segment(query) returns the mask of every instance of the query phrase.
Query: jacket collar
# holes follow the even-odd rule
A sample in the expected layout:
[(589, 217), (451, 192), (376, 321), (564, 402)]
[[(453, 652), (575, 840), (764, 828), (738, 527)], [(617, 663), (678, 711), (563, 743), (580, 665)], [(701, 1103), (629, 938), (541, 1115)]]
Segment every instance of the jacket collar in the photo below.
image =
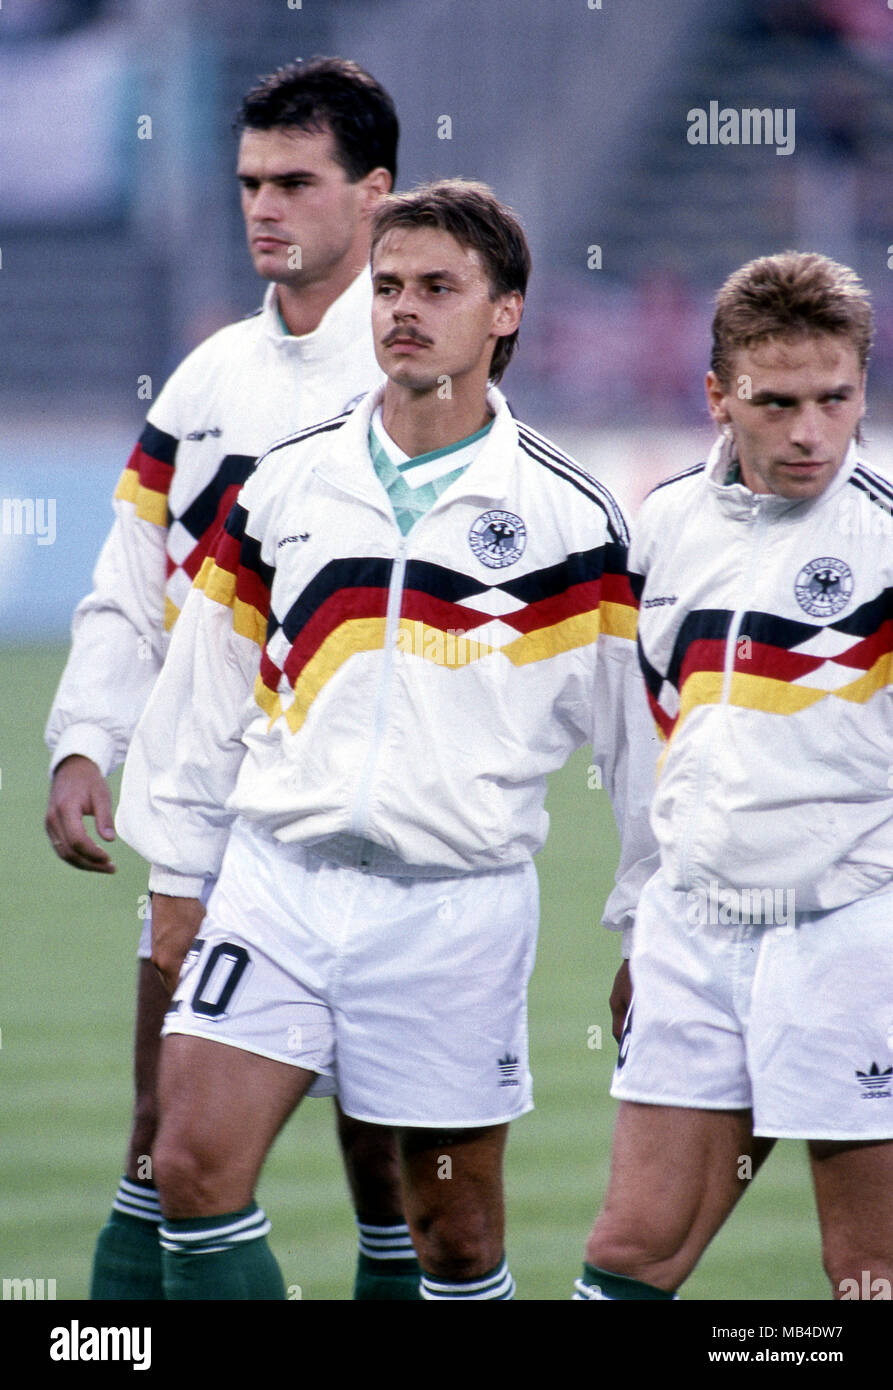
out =
[[(279, 351), (284, 351), (306, 362), (329, 358), (340, 350), (347, 350), (355, 346), (359, 336), (358, 325), (371, 325), (372, 292), (371, 274), (365, 269), (328, 308), (316, 329), (304, 335), (294, 336), (284, 332), (279, 314), (276, 284), (271, 283), (265, 292), (261, 315), (264, 333)], [(368, 333), (371, 357), (371, 326)]]
[[(391, 505), (375, 473), (368, 450), (368, 433), (374, 411), (383, 401), (385, 390), (384, 385), (363, 397), (335, 437), (331, 448), (314, 467), (314, 472), (340, 489), (390, 513)], [(482, 442), (480, 451), (454, 486), (459, 488), (463, 497), (498, 502), (506, 497), (510, 479), (514, 472), (518, 440), (517, 427), (502, 393), (492, 385), (487, 392), (488, 405), (494, 414), (492, 427)]]
[(788, 513), (805, 516), (822, 507), (845, 486), (859, 462), (855, 441), (851, 442), (841, 466), (824, 491), (816, 497), (800, 501), (771, 494), (755, 494), (742, 482), (727, 484), (725, 480), (732, 462), (732, 440), (721, 435), (713, 445), (705, 465), (705, 481), (708, 489), (716, 499), (721, 509), (731, 517), (751, 519), (757, 507), (770, 517), (779, 517)]

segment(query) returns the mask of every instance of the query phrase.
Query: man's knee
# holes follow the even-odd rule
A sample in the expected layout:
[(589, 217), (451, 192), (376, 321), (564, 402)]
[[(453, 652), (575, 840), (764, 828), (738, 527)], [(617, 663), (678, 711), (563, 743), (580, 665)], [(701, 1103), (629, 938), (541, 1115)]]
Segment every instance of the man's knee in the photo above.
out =
[(403, 1130), (400, 1134), (408, 1215), (420, 1264), (426, 1272), (451, 1280), (471, 1279), (490, 1272), (502, 1261), (504, 1242), (504, 1212), (502, 1178), (502, 1158), (508, 1126), (499, 1126), (455, 1131)]
[(153, 1158), (154, 1179), (160, 1195), (162, 1210), (169, 1219), (182, 1219), (210, 1214), (221, 1209), (218, 1194), (219, 1169), (207, 1152), (184, 1136), (165, 1134), (163, 1130), (156, 1143)]
[(822, 1239), (822, 1261), (835, 1299), (889, 1297), (893, 1280), (893, 1204), (890, 1197), (893, 1181), (893, 1144), (886, 1141), (823, 1141), (810, 1141), (809, 1146)]
[(445, 1279), (456, 1280), (471, 1279), (491, 1271), (503, 1257), (503, 1231), (495, 1229), (486, 1212), (470, 1210), (464, 1203), (461, 1210), (454, 1210), (447, 1204), (432, 1212), (422, 1212), (415, 1225), (413, 1239), (421, 1266), (427, 1272)]
[(822, 1263), (830, 1284), (833, 1298), (840, 1299), (852, 1286), (859, 1290), (857, 1297), (862, 1297), (862, 1270), (866, 1268), (866, 1257), (859, 1254), (853, 1245), (842, 1232), (835, 1231), (823, 1237), (822, 1248)]
[(493, 1269), (502, 1260), (504, 1245), (504, 1221), (501, 1183), (497, 1179), (479, 1184), (463, 1182), (460, 1175), (415, 1184), (407, 1193), (414, 1245), (422, 1268), (429, 1273), (450, 1280), (472, 1279)]
[(841, 1225), (823, 1233), (822, 1254), (823, 1267), (830, 1283), (833, 1299), (860, 1300), (890, 1299), (893, 1292), (893, 1254), (882, 1239), (866, 1239), (863, 1233), (851, 1232)]
[(586, 1246), (586, 1260), (593, 1266), (661, 1287), (676, 1288), (689, 1273), (700, 1252), (694, 1249), (691, 1223), (680, 1214), (669, 1211), (653, 1215), (650, 1220), (642, 1214), (623, 1216), (605, 1210), (598, 1218)]

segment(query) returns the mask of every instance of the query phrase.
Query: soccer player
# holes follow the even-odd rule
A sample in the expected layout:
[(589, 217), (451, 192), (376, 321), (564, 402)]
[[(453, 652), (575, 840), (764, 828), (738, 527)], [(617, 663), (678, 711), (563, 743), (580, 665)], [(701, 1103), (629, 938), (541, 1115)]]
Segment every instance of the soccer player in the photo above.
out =
[[(115, 871), (109, 855), (87, 832), (83, 817), (93, 816), (101, 839), (114, 839), (106, 774), (123, 760), (133, 728), (163, 662), (171, 629), (214, 536), (259, 454), (276, 438), (338, 412), (382, 379), (371, 344), (368, 259), (371, 213), (395, 178), (398, 125), (391, 98), (373, 78), (350, 61), (332, 58), (285, 66), (249, 92), (242, 105), (237, 169), (249, 249), (258, 275), (271, 282), (259, 313), (210, 337), (181, 364), (156, 400), (116, 493), (116, 522), (99, 560), (93, 593), (80, 604), (75, 618), (73, 648), (48, 722), (53, 778), (46, 825), (58, 855), (78, 868), (103, 874)], [(95, 1255), (91, 1295), (98, 1299), (161, 1299), (160, 1209), (149, 1162), (157, 1126), (155, 1087), (161, 1024), (169, 999), (151, 963), (147, 920), (140, 947), (135, 1066), (136, 1102), (126, 1170)], [(359, 1222), (358, 1298), (417, 1298), (417, 1267), (402, 1214), (394, 1136), (339, 1116), (340, 1137)]]
[(577, 1299), (672, 1299), (777, 1137), (807, 1139), (827, 1275), (835, 1297), (862, 1297), (865, 1271), (876, 1288), (893, 1279), (893, 1058), (890, 927), (893, 914), (893, 709), (891, 698), (893, 485), (862, 464), (856, 452), (873, 324), (868, 295), (854, 272), (820, 255), (789, 252), (752, 261), (730, 277), (718, 294), (706, 401), (721, 434), (707, 462), (659, 485), (642, 506), (629, 563), (640, 596), (639, 653), (655, 719), (666, 740), (652, 815), (662, 861), (639, 903), (630, 965), (634, 990), (619, 1053), (612, 1093), (620, 1099), (608, 1191), (588, 1244)]
[[(244, 487), (188, 601), (127, 759), (118, 822), (120, 833), (153, 863), (155, 957), (172, 980), (189, 949), (165, 1029), (160, 1080), (161, 1126), (154, 1156), (162, 1200), (166, 1296), (179, 1299), (283, 1298), (283, 1281), (264, 1237), (269, 1225), (253, 1196), (270, 1142), (318, 1076), (336, 1076), (342, 1108), (357, 1119), (398, 1127), (408, 1222), (422, 1268), (422, 1298), (506, 1300), (514, 1291), (504, 1255), (502, 1160), (509, 1120), (531, 1108), (525, 992), (537, 936), (537, 885), (531, 858), (546, 837), (545, 777), (590, 738), (624, 834), (625, 849), (608, 916), (623, 926), (642, 881), (653, 766), (639, 775), (628, 745), (654, 742), (632, 643), (635, 611), (625, 572), (626, 524), (612, 497), (579, 466), (514, 418), (490, 381), (499, 381), (515, 346), (529, 269), (529, 249), (518, 221), (484, 186), (451, 180), (383, 201), (375, 219), (372, 248), (374, 345), (387, 382), (350, 412), (273, 446)], [(209, 878), (217, 881), (204, 919), (200, 896)]]

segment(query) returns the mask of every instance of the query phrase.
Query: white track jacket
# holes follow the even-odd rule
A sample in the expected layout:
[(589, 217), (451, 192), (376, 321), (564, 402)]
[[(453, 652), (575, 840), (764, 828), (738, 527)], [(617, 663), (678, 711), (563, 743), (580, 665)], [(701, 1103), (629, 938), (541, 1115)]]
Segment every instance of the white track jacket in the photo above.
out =
[(727, 449), (718, 443), (707, 462), (656, 487), (639, 513), (629, 562), (633, 584), (640, 598), (640, 656), (655, 720), (666, 738), (652, 819), (667, 880), (676, 889), (794, 889), (797, 910), (828, 910), (893, 886), (893, 484), (859, 463), (853, 446), (825, 493), (812, 501), (793, 502), (774, 495), (756, 496), (741, 484), (725, 485)]
[(222, 329), (197, 347), (174, 372), (147, 414), (147, 423), (123, 473), (114, 501), (116, 519), (96, 565), (93, 590), (79, 605), (74, 616), (72, 649), (47, 724), (46, 739), (53, 752), (51, 769), (71, 753), (90, 757), (105, 775), (123, 761), (134, 728), (163, 662), (169, 633), (214, 538), (258, 456), (276, 439), (338, 412), (381, 381), (371, 337), (371, 278), (364, 273), (332, 304), (315, 331), (298, 338), (282, 332), (273, 285), (268, 288), (261, 311)]
[(543, 845), (549, 824), (543, 805), (547, 775), (590, 738), (624, 843), (617, 884), (605, 917), (610, 926), (628, 926), (641, 886), (657, 863), (647, 822), (657, 745), (634, 653), (635, 609), (626, 571), (627, 526), (612, 496), (579, 466), (513, 417), (498, 392), (490, 395), (495, 421), (472, 464), (404, 538), (369, 458), (367, 435), (379, 391), (352, 411), (274, 446), (248, 481), (182, 612), (165, 667), (136, 732), (126, 765), (117, 825), (123, 837), (153, 864), (152, 889), (177, 896), (197, 896), (206, 878), (217, 876), (231, 822), (237, 814), (263, 826), (285, 845), (296, 842), (334, 861), (375, 873), (442, 877), (524, 862)]

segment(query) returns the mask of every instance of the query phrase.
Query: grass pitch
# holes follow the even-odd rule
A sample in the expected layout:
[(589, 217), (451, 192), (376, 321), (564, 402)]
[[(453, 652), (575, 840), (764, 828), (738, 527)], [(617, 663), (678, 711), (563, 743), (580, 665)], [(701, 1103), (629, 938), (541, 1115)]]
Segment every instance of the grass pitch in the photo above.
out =
[[(57, 1298), (86, 1299), (93, 1245), (120, 1176), (130, 1113), (130, 1059), (136, 941), (146, 873), (142, 864), (120, 841), (115, 846), (118, 872), (113, 878), (80, 873), (56, 861), (42, 829), (47, 783), (42, 728), (65, 655), (64, 649), (21, 647), (0, 652), (4, 697), (0, 767), (0, 808), (5, 864), (1, 889), (4, 943), (0, 1062), (4, 1074), (5, 1120), (0, 1166), (3, 1232), (0, 1277), (57, 1279)], [(615, 1105), (607, 1093), (615, 1054), (607, 998), (619, 956), (619, 941), (597, 926), (615, 863), (616, 838), (605, 792), (589, 791), (585, 751), (552, 781), (552, 834), (539, 862), (543, 921), (530, 1007), (536, 1110), (512, 1126), (507, 1161), (508, 1255), (521, 1300), (567, 1300), (580, 1266), (584, 1240), (606, 1182)], [(274, 1223), (271, 1240), (287, 1285), (300, 1285), (304, 1300), (349, 1299), (355, 1254), (354, 1226), (336, 1150), (331, 1103), (308, 1100), (284, 1129), (267, 1164), (257, 1196)], [(684, 1289), (685, 1299), (827, 1299), (804, 1145), (783, 1141)]]

